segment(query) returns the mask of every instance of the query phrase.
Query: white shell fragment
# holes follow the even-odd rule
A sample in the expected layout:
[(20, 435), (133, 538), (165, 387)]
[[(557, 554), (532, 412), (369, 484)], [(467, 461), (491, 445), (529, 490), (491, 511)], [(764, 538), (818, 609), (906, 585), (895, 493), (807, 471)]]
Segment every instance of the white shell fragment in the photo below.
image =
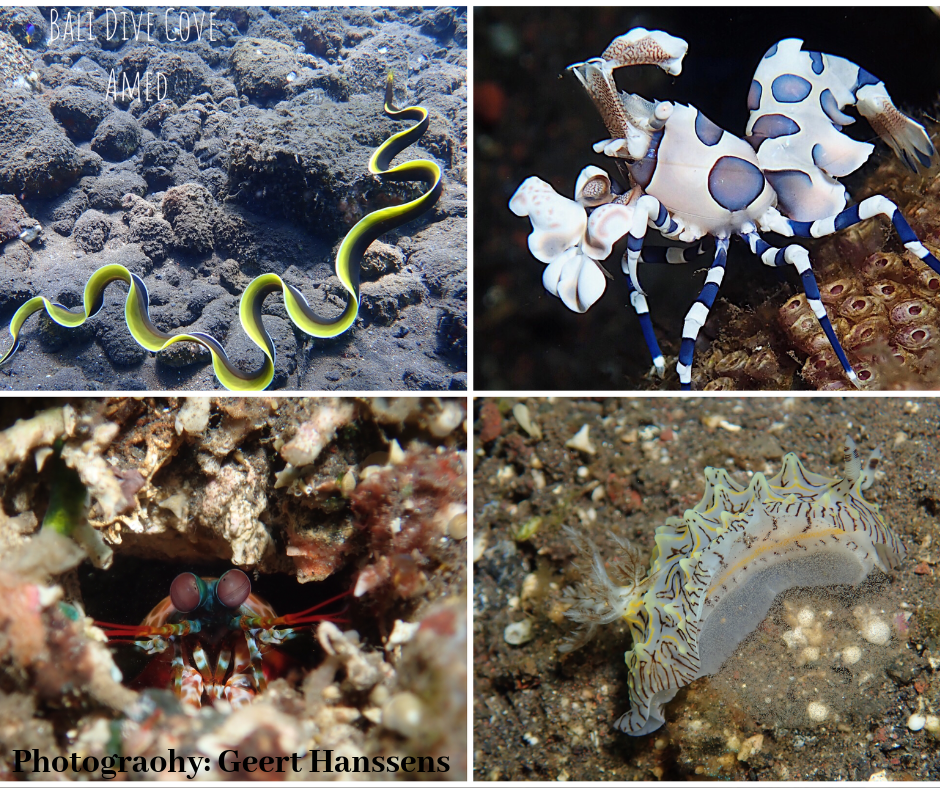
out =
[(398, 465), (405, 461), (405, 453), (396, 439), (393, 439), (389, 447), (388, 465)]
[(402, 620), (396, 620), (394, 624), (393, 629), (388, 638), (386, 645), (387, 649), (409, 642), (420, 628), (420, 622), (406, 622)]
[(807, 704), (807, 714), (811, 721), (819, 723), (824, 721), (829, 716), (829, 710), (825, 703), (814, 701)]
[(189, 498), (183, 493), (177, 493), (169, 497), (158, 503), (160, 507), (168, 510), (174, 514), (178, 520), (183, 521), (187, 518)]
[(589, 425), (585, 424), (575, 435), (565, 443), (566, 448), (574, 449), (589, 455), (594, 455), (596, 450), (589, 437)]
[(542, 433), (538, 424), (532, 420), (528, 407), (522, 403), (517, 403), (512, 410), (514, 416), (521, 427), (529, 436), (537, 440), (542, 439)]
[(37, 239), (43, 228), (38, 224), (23, 229), (19, 235), (19, 239), (25, 243), (29, 244)]

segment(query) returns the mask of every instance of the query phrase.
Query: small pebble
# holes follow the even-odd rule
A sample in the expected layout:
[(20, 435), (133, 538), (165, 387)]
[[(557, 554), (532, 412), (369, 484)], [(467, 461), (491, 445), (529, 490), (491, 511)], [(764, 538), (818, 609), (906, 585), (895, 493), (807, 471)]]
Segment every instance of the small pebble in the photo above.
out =
[(862, 653), (860, 648), (856, 646), (849, 646), (842, 651), (842, 660), (844, 664), (849, 665), (857, 663), (861, 658)]
[(488, 544), (487, 535), (487, 529), (476, 529), (473, 538), (473, 561), (474, 563), (480, 560), (483, 556)]
[(822, 722), (828, 717), (829, 709), (825, 704), (817, 701), (815, 701), (808, 704), (807, 710), (808, 715), (813, 722)]
[(419, 735), (422, 731), (423, 705), (419, 698), (410, 692), (401, 692), (392, 697), (382, 710), (382, 722), (385, 727), (398, 733), (407, 738)]
[(508, 625), (504, 630), (504, 640), (511, 645), (521, 645), (526, 643), (533, 639), (534, 635), (532, 628), (532, 619), (526, 618), (521, 621)]
[(925, 727), (928, 733), (935, 738), (940, 739), (940, 717), (933, 715), (926, 715), (925, 722)]
[(446, 532), (452, 539), (459, 540), (465, 539), (467, 535), (467, 515), (465, 512), (456, 515), (450, 519), (446, 527)]
[(917, 712), (909, 717), (907, 721), (907, 727), (913, 731), (920, 731), (926, 726), (926, 715), (920, 712)]
[(883, 645), (889, 642), (891, 638), (891, 630), (888, 624), (877, 618), (872, 618), (864, 624), (861, 630), (861, 634), (868, 642), (878, 645)]

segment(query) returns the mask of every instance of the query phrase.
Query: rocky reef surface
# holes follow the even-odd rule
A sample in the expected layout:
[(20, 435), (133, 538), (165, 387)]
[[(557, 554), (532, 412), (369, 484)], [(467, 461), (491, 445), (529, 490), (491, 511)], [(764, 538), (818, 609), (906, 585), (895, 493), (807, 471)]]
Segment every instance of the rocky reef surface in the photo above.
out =
[[(466, 385), (466, 11), (452, 8), (240, 8), (132, 8), (71, 10), (84, 23), (65, 28), (65, 12), (23, 8), (0, 9), (0, 175), (0, 321), (5, 325), (26, 299), (41, 294), (72, 309), (81, 306), (84, 283), (100, 266), (118, 262), (143, 278), (149, 290), (152, 320), (162, 331), (205, 331), (220, 340), (235, 363), (247, 371), (257, 368), (263, 356), (242, 331), (238, 316), (239, 297), (250, 280), (261, 273), (276, 272), (326, 314), (345, 302), (345, 292), (332, 270), (339, 243), (354, 223), (373, 210), (418, 196), (418, 184), (384, 183), (368, 172), (369, 157), (387, 137), (407, 127), (383, 115), (385, 77), (394, 73), (398, 106), (418, 104), (430, 110), (430, 130), (395, 159), (433, 158), (444, 170), (443, 195), (431, 212), (376, 240), (363, 258), (360, 318), (345, 335), (317, 341), (294, 329), (278, 295), (265, 300), (264, 321), (278, 352), (274, 389), (464, 389)], [(202, 390), (218, 388), (205, 348), (181, 343), (155, 357), (134, 342), (123, 319), (125, 288), (111, 285), (101, 312), (79, 329), (62, 329), (43, 314), (29, 319), (16, 360), (0, 371), (0, 387), (16, 390)], [(151, 28), (138, 28), (149, 12)]]
[[(223, 773), (217, 759), (225, 749), (237, 749), (241, 758), (332, 750), (332, 758), (431, 757), (440, 779), (466, 779), (467, 662), (466, 541), (466, 414), (464, 401), (431, 399), (111, 398), (72, 401), (7, 399), (0, 415), (0, 625), (0, 779), (13, 778), (13, 750), (35, 748), (49, 758), (123, 756), (165, 757), (169, 749), (210, 758), (212, 779), (244, 777), (244, 773)], [(135, 627), (168, 592), (171, 579), (183, 571), (214, 577), (235, 565), (251, 575), (253, 589), (282, 615), (299, 612), (339, 594), (342, 598), (323, 610), (332, 619), (313, 624), (285, 646), (289, 662), (250, 704), (233, 710), (226, 702), (186, 709), (168, 686), (143, 680), (150, 658), (128, 645), (106, 645), (99, 621)], [(65, 490), (62, 473), (74, 474), (81, 491), (80, 522), (68, 539), (56, 525), (54, 500)], [(63, 776), (102, 779), (100, 767)]]

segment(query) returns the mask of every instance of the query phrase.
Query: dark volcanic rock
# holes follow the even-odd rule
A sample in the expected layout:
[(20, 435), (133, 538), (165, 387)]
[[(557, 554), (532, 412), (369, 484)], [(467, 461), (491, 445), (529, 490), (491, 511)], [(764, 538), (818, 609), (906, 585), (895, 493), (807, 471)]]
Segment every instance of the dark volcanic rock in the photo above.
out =
[[(211, 71), (198, 56), (189, 52), (177, 52), (159, 52), (148, 60), (146, 66), (152, 73), (162, 73), (166, 78), (167, 93), (159, 97), (161, 101), (168, 99), (174, 102), (178, 106), (182, 106), (194, 95), (207, 91), (224, 94), (225, 90), (213, 76)], [(144, 96), (142, 100), (145, 107), (157, 103), (157, 94), (153, 92), (149, 101)], [(226, 79), (221, 82), (231, 84)]]
[(35, 227), (38, 223), (28, 215), (15, 196), (3, 194), (0, 198), (0, 244), (19, 238), (23, 232), (29, 228)]
[(153, 105), (139, 116), (138, 121), (142, 127), (154, 133), (158, 132), (165, 120), (179, 111), (176, 103), (171, 100), (163, 100)]
[(361, 290), (361, 312), (369, 317), (373, 323), (381, 325), (390, 325), (399, 319), (401, 311), (408, 306), (420, 303), (423, 298), (425, 289), (418, 275), (412, 272), (403, 272), (398, 274), (390, 274), (382, 277), (376, 282), (363, 282)]
[(183, 368), (195, 364), (203, 364), (211, 361), (211, 352), (204, 346), (195, 342), (177, 342), (157, 354), (157, 359), (160, 364), (175, 368)]
[(0, 91), (0, 190), (32, 197), (51, 197), (62, 193), (78, 179), (82, 172), (84, 160), (74, 145), (56, 123), (48, 108), (28, 91), (18, 89)]
[(161, 126), (163, 137), (168, 144), (174, 144), (186, 150), (192, 150), (195, 144), (201, 136), (202, 122), (198, 113), (181, 111), (168, 117)]
[(147, 351), (134, 340), (130, 333), (125, 321), (101, 321), (97, 323), (97, 340), (110, 360), (116, 365), (124, 367), (136, 365), (143, 361), (147, 356)]
[(404, 255), (398, 247), (376, 240), (368, 248), (362, 257), (360, 275), (362, 280), (375, 280), (387, 274), (399, 272), (404, 263)]
[(213, 247), (214, 231), (216, 212), (215, 201), (211, 194), (205, 187), (191, 183), (169, 189), (164, 197), (162, 208), (163, 214), (172, 226), (176, 237), (176, 244), (182, 249), (195, 253), (201, 253), (211, 251)]
[(457, 361), (467, 358), (467, 329), (466, 312), (458, 312), (451, 309), (443, 308), (439, 310), (437, 328), (437, 340), (436, 344), (437, 352), (443, 356), (452, 358)]
[(93, 180), (88, 196), (89, 202), (94, 207), (104, 210), (115, 209), (121, 207), (124, 196), (128, 194), (143, 195), (147, 192), (147, 182), (133, 171), (126, 169), (113, 169)]
[[(302, 21), (294, 36), (304, 44), (307, 52), (323, 58), (331, 62), (335, 62), (343, 48), (357, 43), (363, 39), (364, 32), (360, 29), (349, 26), (343, 18), (343, 11), (348, 9), (326, 8), (316, 8)], [(370, 18), (369, 23), (375, 26)]]
[[(271, 386), (275, 388), (284, 388), (289, 376), (296, 370), (297, 340), (295, 336), (292, 323), (288, 320), (278, 317), (265, 314), (263, 318), (264, 327), (273, 339), (276, 351), (275, 375)], [(258, 370), (264, 358), (262, 351), (251, 341), (245, 332), (240, 329), (232, 332), (226, 345), (226, 351), (233, 364), (246, 373), (252, 373)]]
[(242, 93), (256, 99), (276, 99), (284, 97), (291, 81), (296, 79), (301, 68), (294, 48), (278, 41), (267, 38), (246, 38), (241, 39), (233, 48), (231, 56), (236, 85)]
[(141, 151), (140, 173), (152, 189), (166, 188), (174, 183), (173, 168), (181, 152), (180, 147), (171, 142), (155, 139), (144, 144)]
[(91, 144), (92, 150), (111, 161), (123, 161), (130, 157), (137, 149), (141, 143), (142, 133), (139, 125), (133, 116), (125, 112), (114, 112), (105, 119), (98, 127)]
[(77, 86), (67, 85), (56, 89), (51, 95), (49, 106), (54, 117), (63, 126), (70, 137), (76, 140), (90, 140), (101, 121), (114, 110), (107, 100), (98, 92)]
[(87, 195), (80, 189), (58, 199), (52, 212), (52, 229), (59, 234), (65, 236), (70, 235), (77, 219), (89, 206)]
[[(27, 272), (32, 258), (32, 251), (29, 245), (18, 239), (15, 239), (3, 245), (0, 259), (2, 259), (3, 267), (7, 268), (10, 272)], [(2, 272), (0, 272), (0, 281), (4, 281), (2, 278)]]
[(129, 224), (130, 234), (130, 240), (139, 244), (146, 255), (155, 262), (160, 262), (166, 258), (168, 249), (174, 242), (173, 228), (165, 219), (154, 216), (148, 217), (134, 217)]
[[(353, 96), (348, 103), (337, 104), (317, 99), (315, 95), (303, 95), (281, 104), (282, 111), (276, 113), (252, 107), (244, 107), (232, 119), (229, 178), (242, 186), (243, 204), (254, 211), (286, 217), (308, 226), (331, 232), (350, 226), (368, 211), (369, 198), (376, 186), (375, 178), (367, 172), (372, 151), (391, 133), (378, 96)], [(393, 185), (382, 186), (383, 191), (408, 193), (409, 186)]]
[(87, 253), (99, 252), (104, 246), (111, 234), (112, 230), (111, 219), (97, 210), (88, 210), (76, 221), (72, 233), (72, 237), (81, 249)]

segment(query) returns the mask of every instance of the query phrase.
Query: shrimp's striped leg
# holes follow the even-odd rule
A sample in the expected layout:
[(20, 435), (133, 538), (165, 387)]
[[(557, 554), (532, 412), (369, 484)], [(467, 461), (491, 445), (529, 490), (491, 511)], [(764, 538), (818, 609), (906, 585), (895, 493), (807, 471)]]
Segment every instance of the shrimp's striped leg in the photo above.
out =
[(252, 681), (259, 694), (266, 689), (266, 679), (262, 667), (262, 655), (254, 636), (251, 632), (246, 632), (244, 642), (247, 649), (248, 659), (251, 671), (251, 675)]
[[(206, 654), (201, 644), (197, 643), (191, 649), (191, 654), (193, 662), (201, 679), (201, 685), (205, 692), (209, 698), (221, 698), (220, 689), (213, 678), (213, 672)], [(224, 657), (220, 653), (220, 663)]]
[[(647, 300), (644, 294), (634, 288), (631, 279), (627, 276), (627, 285), (630, 296), (630, 303), (637, 315), (644, 338), (651, 355), (653, 364), (653, 370), (657, 376), (663, 377), (665, 373), (665, 362), (654, 333)], [(626, 266), (626, 259), (623, 264)]]
[[(808, 252), (802, 247), (791, 244), (781, 250), (769, 245), (755, 233), (746, 233), (741, 235), (746, 240), (754, 253), (760, 256), (763, 262), (767, 265), (778, 267), (788, 263), (794, 265), (800, 275), (805, 295), (810, 306), (828, 339), (842, 366), (846, 376), (854, 386), (859, 387), (857, 375), (851, 365), (836, 335), (821, 299), (816, 279), (813, 272)], [(801, 223), (791, 222), (791, 224), (811, 225), (816, 223)]]
[[(176, 694), (184, 704), (197, 709), (201, 707), (203, 695), (206, 689), (206, 681), (202, 671), (189, 663), (185, 647), (182, 641), (175, 641), (174, 657), (171, 663), (174, 669), (174, 689)], [(200, 656), (205, 662), (205, 655), (203, 651)]]
[[(647, 300), (644, 294), (636, 289), (628, 275), (627, 281), (631, 304), (638, 317), (643, 335), (653, 361), (653, 373), (662, 378), (665, 373), (665, 362), (654, 333)], [(697, 257), (704, 253), (705, 241), (703, 240), (691, 247), (646, 247), (641, 250), (638, 262), (658, 264), (682, 264), (691, 262)], [(628, 272), (629, 262), (625, 253), (622, 265), (624, 272)]]
[(634, 290), (644, 294), (637, 277), (637, 266), (640, 260), (646, 233), (647, 227), (652, 226), (666, 236), (674, 234), (681, 231), (681, 227), (669, 214), (665, 207), (653, 196), (646, 194), (641, 197), (636, 204), (633, 220), (633, 225), (627, 235), (627, 250), (623, 258), (622, 265), (623, 272), (629, 277)]
[(765, 265), (773, 267), (782, 267), (788, 264), (786, 258), (784, 249), (777, 248), (772, 246), (766, 242), (755, 232), (746, 232), (739, 235), (747, 242), (752, 253), (760, 258)]
[(693, 246), (685, 247), (661, 246), (645, 246), (641, 252), (639, 262), (645, 264), (684, 264), (692, 262), (699, 256), (705, 253), (706, 244), (704, 239)]
[(251, 679), (245, 674), (233, 674), (225, 684), (222, 696), (231, 704), (234, 710), (248, 704), (253, 700), (255, 693), (251, 683)]
[(716, 238), (715, 257), (699, 297), (690, 309), (685, 318), (677, 368), (682, 390), (691, 390), (691, 371), (695, 342), (700, 329), (703, 325), (713, 304), (724, 275), (729, 242), (729, 238)]
[[(891, 221), (905, 247), (931, 268), (936, 273), (940, 274), (940, 262), (919, 240), (895, 203), (883, 196), (877, 195), (868, 198), (856, 205), (847, 208), (836, 215), (810, 222), (800, 222), (783, 218), (782, 222), (776, 220), (773, 230), (788, 236), (817, 238), (827, 236), (878, 215), (882, 215)], [(786, 231), (789, 226), (790, 232)]]

